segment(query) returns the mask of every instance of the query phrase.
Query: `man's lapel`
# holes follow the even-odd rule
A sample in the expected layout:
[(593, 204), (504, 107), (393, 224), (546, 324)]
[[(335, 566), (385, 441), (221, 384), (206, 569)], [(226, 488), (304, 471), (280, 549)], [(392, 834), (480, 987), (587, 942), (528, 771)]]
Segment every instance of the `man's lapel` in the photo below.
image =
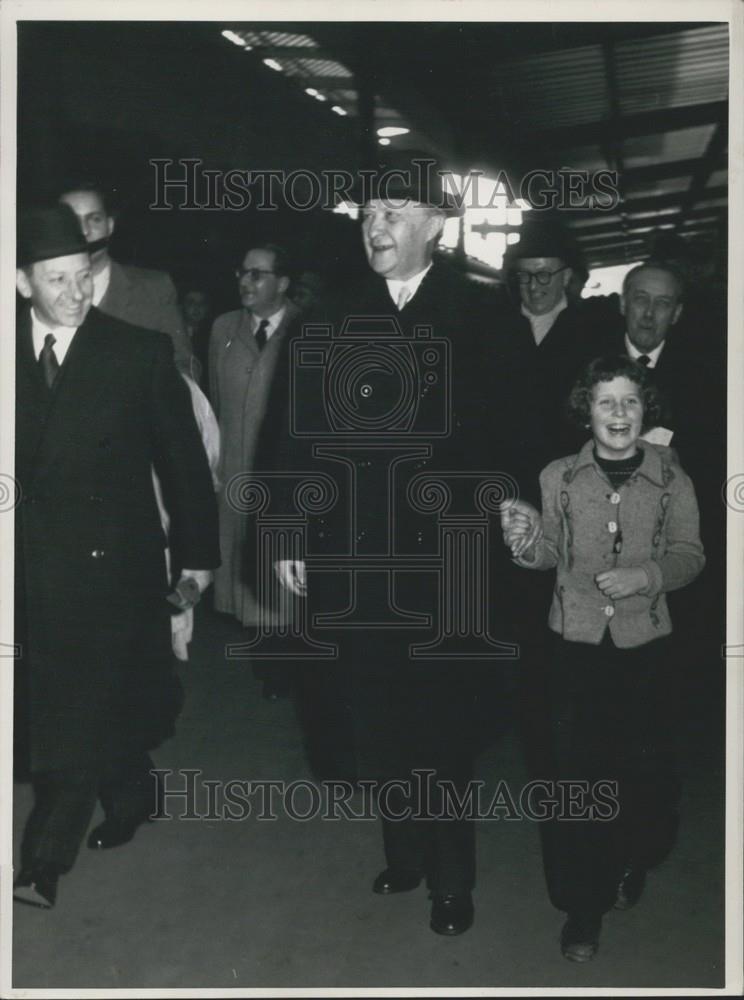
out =
[(112, 369), (112, 361), (108, 338), (101, 335), (101, 325), (104, 318), (95, 308), (91, 308), (86, 318), (77, 331), (58, 374), (48, 407), (39, 445), (37, 464), (53, 461), (56, 454), (64, 455), (71, 442), (88, 434), (96, 413), (113, 390), (112, 381), (116, 374)]
[(98, 307), (101, 311), (119, 315), (126, 307), (132, 294), (132, 284), (123, 268), (115, 260), (111, 259), (109, 285)]

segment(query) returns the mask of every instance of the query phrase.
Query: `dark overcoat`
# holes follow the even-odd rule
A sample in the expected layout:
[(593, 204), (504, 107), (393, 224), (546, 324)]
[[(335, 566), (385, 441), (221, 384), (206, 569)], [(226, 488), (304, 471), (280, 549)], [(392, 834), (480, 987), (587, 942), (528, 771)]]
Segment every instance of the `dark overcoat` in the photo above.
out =
[(17, 693), (25, 708), (18, 720), (26, 729), (32, 771), (91, 766), (131, 745), (150, 748), (162, 740), (168, 712), (172, 724), (171, 659), (164, 538), (153, 489), (152, 467), (158, 472), (171, 522), (170, 543), (174, 568), (213, 568), (218, 562), (216, 507), (210, 474), (185, 385), (174, 366), (172, 345), (166, 336), (132, 327), (92, 308), (72, 341), (52, 391), (47, 388), (33, 353), (29, 311), (19, 318), (17, 345), (16, 421), (16, 476), (21, 492), (16, 521), (16, 640), (22, 650)]
[[(333, 476), (344, 464), (312, 454), (317, 441), (301, 432), (335, 415), (363, 429), (376, 424), (379, 451), (362, 456), (355, 449), (369, 439), (351, 429), (323, 445), (356, 465), (359, 504), (353, 522), (349, 523), (348, 476), (342, 471), (339, 481), (340, 504), (322, 518), (322, 529), (310, 533), (313, 552), (373, 554), (389, 542), (391, 552), (416, 556), (437, 555), (438, 519), (413, 511), (406, 497), (408, 486), (417, 474), (442, 475), (453, 489), (452, 511), (474, 513), (472, 484), (456, 478), (460, 473), (505, 474), (530, 492), (525, 476), (536, 444), (537, 416), (528, 388), (528, 356), (522, 344), (499, 329), (491, 296), (444, 262), (435, 263), (408, 304), (398, 313), (383, 279), (373, 274), (330, 306), (324, 318), (333, 331), (329, 343), (308, 355), (310, 366), (326, 350), (328, 378), (306, 369), (303, 355), (290, 358), (292, 393), (290, 419), (294, 427), (278, 450), (281, 469), (314, 470)], [(320, 767), (376, 776), (405, 773), (413, 765), (447, 767), (458, 753), (468, 757), (473, 699), (484, 671), (474, 661), (410, 659), (409, 643), (430, 641), (433, 633), (407, 628), (365, 627), (338, 630), (340, 660), (331, 666), (309, 665), (304, 670), (309, 689), (318, 693), (307, 714), (311, 732), (326, 748), (319, 753)], [(357, 594), (357, 617), (372, 622), (385, 616), (389, 600), (417, 613), (439, 614), (435, 574), (423, 568), (395, 574), (394, 593)], [(349, 580), (345, 573), (310, 575), (308, 604), (312, 613), (337, 610), (349, 595), (338, 595), (338, 581)], [(400, 348), (393, 337), (378, 350), (373, 339), (360, 332), (342, 337), (340, 350), (330, 346), (351, 316), (356, 330), (384, 329), (390, 322), (400, 325)], [(491, 535), (496, 567), (491, 582), (502, 586), (511, 569), (499, 533)], [(386, 479), (377, 467), (392, 468), (400, 447), (429, 447), (431, 454), (399, 464), (395, 477)], [(414, 372), (409, 401), (401, 388), (404, 371)], [(393, 524), (388, 539), (383, 522), (392, 511)], [(492, 590), (486, 616), (501, 599)], [(405, 410), (410, 403), (416, 417), (405, 425)], [(437, 754), (446, 743), (447, 765)], [(495, 659), (485, 666), (492, 674), (497, 667)], [(283, 502), (288, 512), (292, 509), (289, 493)], [(396, 434), (388, 435), (387, 414)], [(443, 413), (449, 427), (441, 434)], [(273, 509), (283, 506), (280, 492)]]

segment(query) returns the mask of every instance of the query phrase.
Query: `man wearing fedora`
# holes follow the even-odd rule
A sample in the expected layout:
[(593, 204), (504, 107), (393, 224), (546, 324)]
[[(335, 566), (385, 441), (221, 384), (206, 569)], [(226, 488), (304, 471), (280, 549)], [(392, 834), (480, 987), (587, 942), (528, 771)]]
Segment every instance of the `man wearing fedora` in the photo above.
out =
[[(191, 576), (202, 587), (219, 560), (215, 502), (211, 478), (185, 385), (174, 365), (169, 337), (130, 326), (91, 307), (93, 287), (87, 243), (69, 206), (31, 209), (19, 215), (17, 289), (28, 304), (18, 319), (16, 390), (16, 476), (20, 491), (16, 531), (16, 643), (20, 651), (16, 674), (17, 742), (28, 758), (17, 763), (31, 774), (35, 800), (21, 843), (21, 870), (14, 884), (15, 899), (48, 909), (55, 904), (59, 877), (72, 868), (99, 796), (106, 820), (89, 835), (88, 847), (109, 848), (127, 842), (156, 807), (156, 785), (147, 752), (172, 733), (181, 691), (172, 669), (168, 596), (172, 585)], [(165, 544), (151, 478), (155, 468), (170, 517), (171, 581), (166, 570)]]
[[(330, 666), (311, 664), (304, 671), (309, 687), (321, 692), (306, 715), (316, 722), (314, 736), (324, 742), (314, 758), (330, 773), (377, 779), (386, 868), (373, 880), (373, 891), (384, 896), (414, 890), (426, 879), (432, 900), (430, 927), (438, 934), (457, 935), (472, 926), (475, 858), (473, 821), (448, 810), (442, 788), (446, 781), (459, 797), (467, 796), (475, 749), (474, 703), (485, 672), (472, 660), (411, 655), (410, 647), (432, 637), (395, 617), (400, 609), (429, 616), (435, 630), (439, 622), (435, 574), (423, 568), (426, 557), (437, 553), (437, 518), (417, 518), (406, 497), (406, 488), (421, 473), (464, 483), (468, 474), (501, 473), (520, 479), (519, 464), (530, 434), (531, 416), (526, 387), (526, 358), (519, 343), (493, 332), (491, 298), (435, 252), (447, 218), (463, 214), (455, 199), (444, 190), (441, 170), (425, 153), (420, 159), (382, 166), (365, 194), (360, 235), (370, 272), (331, 303), (324, 317), (336, 338), (346, 328), (337, 357), (350, 378), (335, 388), (332, 360), (324, 390), (303, 380), (303, 371), (293, 369), (295, 431), (284, 440), (280, 468), (332, 472), (345, 462), (360, 499), (352, 518), (351, 539), (344, 533), (349, 526), (326, 518), (318, 543), (321, 552), (338, 552), (347, 543), (360, 560), (386, 546), (385, 531), (390, 530), (390, 550), (423, 559), (406, 573), (390, 573), (389, 587), (351, 586), (352, 627), (338, 631), (340, 658)], [(328, 574), (307, 581), (303, 560), (276, 563), (281, 583), (320, 612), (340, 611), (331, 601)], [(319, 412), (348, 405), (359, 434), (347, 428), (325, 452), (335, 456), (326, 461), (302, 435)], [(402, 358), (409, 357), (403, 345), (420, 358), (410, 393), (412, 418), (404, 429), (386, 414), (400, 414)], [(430, 371), (431, 362), (444, 342), (448, 350), (447, 366)], [(432, 353), (414, 351), (423, 330), (431, 337)], [(425, 454), (401, 459), (401, 450), (417, 448)], [(386, 331), (383, 348), (375, 348), (375, 331)], [(492, 594), (487, 612), (498, 606), (498, 595)], [(448, 429), (442, 434), (439, 421), (444, 413)], [(491, 660), (486, 671), (493, 675), (499, 666)]]

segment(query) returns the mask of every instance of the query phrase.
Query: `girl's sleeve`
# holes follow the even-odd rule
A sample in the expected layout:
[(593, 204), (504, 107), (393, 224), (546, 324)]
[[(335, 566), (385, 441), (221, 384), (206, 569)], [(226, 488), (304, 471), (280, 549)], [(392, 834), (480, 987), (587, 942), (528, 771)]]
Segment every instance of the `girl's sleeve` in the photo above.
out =
[(542, 470), (540, 477), (540, 484), (542, 503), (543, 538), (515, 560), (517, 564), (525, 568), (541, 570), (553, 569), (557, 564), (562, 528), (561, 517), (558, 508), (557, 480), (560, 472), (551, 465)]
[(671, 495), (666, 521), (666, 545), (664, 553), (658, 560), (651, 559), (641, 564), (649, 579), (649, 586), (640, 593), (652, 597), (659, 593), (678, 589), (688, 584), (698, 576), (706, 563), (699, 532), (699, 510), (692, 481), (682, 470), (676, 469), (675, 474), (679, 486)]

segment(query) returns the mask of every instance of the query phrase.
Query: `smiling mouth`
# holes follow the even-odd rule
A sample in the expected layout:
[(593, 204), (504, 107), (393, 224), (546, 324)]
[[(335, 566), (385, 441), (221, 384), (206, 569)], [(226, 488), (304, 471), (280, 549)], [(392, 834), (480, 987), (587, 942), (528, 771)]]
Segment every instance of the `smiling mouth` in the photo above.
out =
[(630, 425), (609, 425), (608, 430), (610, 434), (618, 436), (626, 434), (630, 431)]

